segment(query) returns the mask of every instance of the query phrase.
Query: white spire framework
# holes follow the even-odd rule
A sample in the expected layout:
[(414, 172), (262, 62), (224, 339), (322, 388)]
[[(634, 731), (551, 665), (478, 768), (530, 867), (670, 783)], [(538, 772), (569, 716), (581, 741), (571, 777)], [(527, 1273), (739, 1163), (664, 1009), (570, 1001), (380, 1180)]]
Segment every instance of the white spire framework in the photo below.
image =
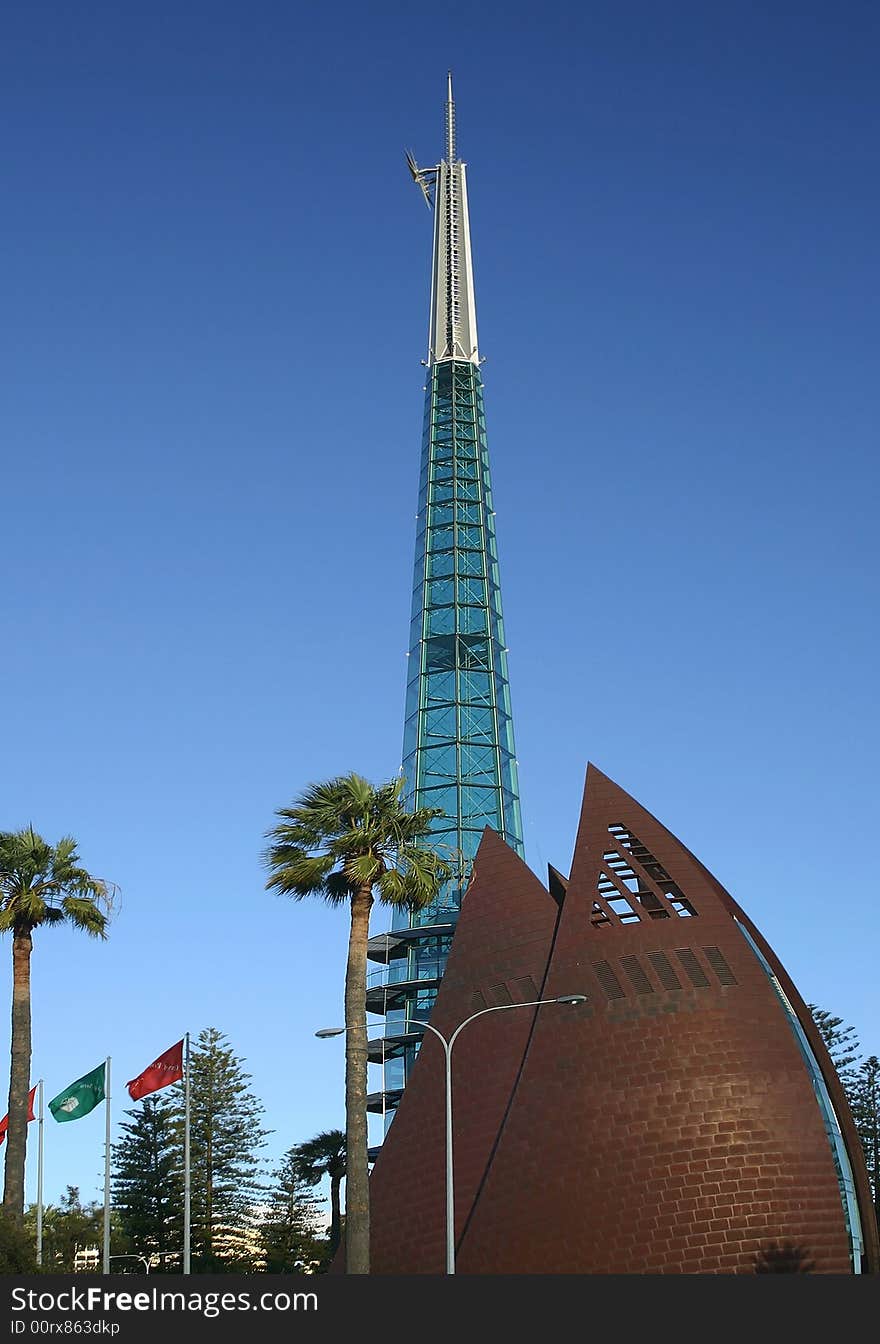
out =
[(446, 158), (432, 168), (419, 168), (411, 154), (407, 154), (410, 172), (434, 210), (434, 231), (431, 308), (427, 365), (450, 360), (463, 360), (479, 365), (473, 274), (466, 182), (466, 165), (457, 159), (455, 139), (455, 109), (450, 71), (447, 81), (447, 98), (445, 108)]

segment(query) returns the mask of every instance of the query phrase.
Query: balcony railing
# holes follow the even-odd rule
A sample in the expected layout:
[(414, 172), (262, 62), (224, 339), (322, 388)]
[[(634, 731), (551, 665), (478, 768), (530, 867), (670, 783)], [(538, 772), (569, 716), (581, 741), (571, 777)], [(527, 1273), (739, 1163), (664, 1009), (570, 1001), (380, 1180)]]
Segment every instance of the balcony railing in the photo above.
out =
[(368, 972), (366, 986), (370, 989), (386, 985), (393, 985), (424, 980), (433, 980), (442, 977), (447, 963), (447, 955), (436, 958), (411, 961), (407, 958), (396, 960)]

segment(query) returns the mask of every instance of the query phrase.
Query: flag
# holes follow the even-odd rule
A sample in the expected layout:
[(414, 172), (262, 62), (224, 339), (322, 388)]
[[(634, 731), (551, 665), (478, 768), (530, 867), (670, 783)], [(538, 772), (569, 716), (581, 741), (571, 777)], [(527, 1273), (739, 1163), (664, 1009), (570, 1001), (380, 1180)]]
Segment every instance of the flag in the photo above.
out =
[[(29, 1094), (28, 1115), (28, 1123), (36, 1118), (34, 1112), (34, 1100), (37, 1089), (37, 1084), (31, 1090)], [(0, 1145), (5, 1140), (8, 1124), (8, 1114), (0, 1120)]]
[(135, 1101), (178, 1080), (183, 1077), (183, 1039), (167, 1050), (134, 1079), (127, 1083), (129, 1094)]
[(81, 1118), (87, 1114), (105, 1098), (105, 1062), (88, 1074), (75, 1081), (49, 1102), (48, 1106), (56, 1121), (65, 1122)]

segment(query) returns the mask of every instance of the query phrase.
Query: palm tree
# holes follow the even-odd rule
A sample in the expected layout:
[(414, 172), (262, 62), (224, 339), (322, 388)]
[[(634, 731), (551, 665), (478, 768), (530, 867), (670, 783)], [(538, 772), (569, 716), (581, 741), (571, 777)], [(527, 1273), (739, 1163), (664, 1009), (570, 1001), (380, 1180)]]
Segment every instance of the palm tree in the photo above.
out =
[(351, 917), (345, 985), (346, 1069), (346, 1271), (351, 1274), (369, 1274), (369, 1199), (366, 1096), (367, 1083), (366, 968), (370, 913), (376, 892), (382, 904), (419, 909), (435, 901), (444, 882), (455, 875), (454, 865), (441, 857), (436, 848), (429, 848), (431, 820), (443, 814), (442, 809), (422, 808), (409, 813), (403, 803), (404, 780), (400, 778), (376, 787), (354, 773), (309, 786), (291, 807), (276, 810), (280, 820), (267, 836), (271, 843), (264, 857), (271, 874), (265, 886), (298, 899), (319, 895), (332, 904), (349, 904)]
[(341, 1182), (346, 1174), (346, 1158), (345, 1135), (340, 1129), (319, 1132), (313, 1139), (295, 1146), (294, 1151), (299, 1171), (303, 1180), (308, 1184), (315, 1187), (326, 1174), (330, 1181), (331, 1217), (328, 1251), (328, 1259), (332, 1259), (339, 1245), (341, 1225), (340, 1190)]
[(0, 832), (0, 932), (12, 932), (13, 982), (10, 1077), (3, 1205), (4, 1213), (19, 1225), (23, 1216), (31, 1042), (30, 962), (34, 929), (66, 922), (94, 937), (104, 938), (111, 902), (110, 887), (81, 868), (75, 840), (66, 836), (53, 846), (33, 831), (32, 826), (17, 832)]

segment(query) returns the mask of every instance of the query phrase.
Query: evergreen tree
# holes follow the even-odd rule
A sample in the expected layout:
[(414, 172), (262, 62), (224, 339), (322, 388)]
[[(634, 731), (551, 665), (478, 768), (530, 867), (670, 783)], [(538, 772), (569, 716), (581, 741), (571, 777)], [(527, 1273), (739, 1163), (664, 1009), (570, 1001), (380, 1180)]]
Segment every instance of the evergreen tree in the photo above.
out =
[(849, 1100), (851, 1089), (855, 1081), (860, 1049), (860, 1045), (854, 1028), (844, 1024), (843, 1020), (810, 1003), (808, 1008), (828, 1050), (833, 1064)]
[(21, 1227), (0, 1208), (0, 1275), (15, 1274), (31, 1274), (37, 1272), (35, 1253), (35, 1241), (25, 1216), (25, 1225)]
[(157, 1259), (151, 1263), (152, 1270), (180, 1273), (182, 1265), (183, 1228), (183, 1156), (177, 1106), (162, 1095), (150, 1095), (126, 1113), (132, 1120), (119, 1126), (123, 1136), (113, 1147), (113, 1204), (133, 1254)]
[[(191, 1052), (190, 1095), (191, 1121), (191, 1247), (193, 1272), (253, 1272), (260, 1268), (257, 1205), (264, 1190), (261, 1180), (259, 1149), (265, 1146), (267, 1132), (260, 1123), (265, 1109), (249, 1089), (250, 1079), (222, 1033), (213, 1027), (202, 1030)], [(183, 1084), (178, 1082), (176, 1089), (180, 1103), (178, 1129), (183, 1136)]]
[(304, 1178), (295, 1146), (286, 1153), (280, 1166), (273, 1174), (268, 1207), (261, 1226), (261, 1244), (267, 1273), (313, 1273), (326, 1259), (327, 1241), (320, 1228), (319, 1208), (325, 1202), (311, 1193), (311, 1183)]
[(880, 1222), (880, 1060), (873, 1055), (865, 1060), (858, 1071), (850, 1099), (850, 1104), (864, 1152), (874, 1200), (875, 1210)]
[[(68, 1185), (57, 1206), (50, 1204), (43, 1206), (43, 1248), (42, 1269), (50, 1273), (72, 1273), (77, 1267), (77, 1252), (93, 1251), (92, 1268), (99, 1273), (101, 1265), (100, 1249), (103, 1243), (103, 1204), (96, 1201), (83, 1205), (78, 1187)], [(30, 1205), (25, 1214), (24, 1225), (28, 1233), (35, 1238), (36, 1230), (36, 1205)]]

